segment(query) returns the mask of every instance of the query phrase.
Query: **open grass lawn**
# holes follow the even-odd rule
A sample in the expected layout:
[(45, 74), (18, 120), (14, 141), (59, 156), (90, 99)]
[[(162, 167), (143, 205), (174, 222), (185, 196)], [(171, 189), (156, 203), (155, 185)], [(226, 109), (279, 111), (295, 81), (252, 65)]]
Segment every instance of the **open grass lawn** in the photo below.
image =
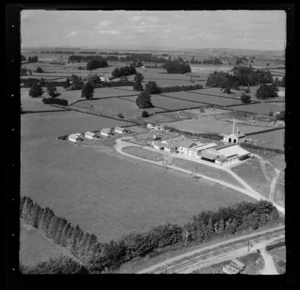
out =
[(79, 146), (68, 141), (55, 140), (57, 136), (89, 130), (95, 130), (105, 127), (121, 126), (126, 123), (104, 118), (96, 117), (75, 112), (58, 113), (30, 114), (21, 116), (21, 195), (29, 196), (43, 207), (51, 207), (56, 215), (65, 218), (74, 225), (79, 224), (84, 230), (96, 234), (100, 240), (107, 240), (135, 230), (140, 231), (149, 229), (154, 226), (165, 222), (178, 223), (183, 223), (188, 221), (190, 217), (205, 209), (213, 210), (233, 203), (251, 199), (237, 192), (206, 182), (193, 183), (189, 176), (175, 171), (166, 169), (118, 154), (111, 147), (91, 146)]
[(122, 149), (123, 152), (139, 157), (155, 161), (162, 157), (163, 155), (163, 154), (145, 149), (140, 147), (134, 146), (130, 146)]
[(43, 235), (42, 232), (37, 229), (30, 226), (26, 225), (21, 218), (20, 227), (20, 247), (19, 256), (20, 264), (27, 266), (33, 266), (38, 263), (46, 261), (57, 256), (61, 254), (66, 255), (70, 255), (66, 249), (66, 248), (60, 246), (56, 244), (52, 241)]
[(267, 115), (269, 112), (273, 112), (273, 113), (286, 110), (285, 109), (285, 103), (283, 102), (281, 103), (266, 103), (254, 104), (237, 106), (233, 107), (234, 110), (239, 111), (243, 111), (252, 113), (263, 114)]
[(262, 194), (263, 196), (268, 197), (269, 197), (270, 189), (270, 182), (267, 181), (261, 167), (260, 163), (258, 159), (250, 159), (246, 161), (246, 162), (232, 168), (232, 171), (236, 173), (239, 176), (246, 182), (255, 190)]
[(226, 106), (231, 105), (239, 104), (242, 102), (238, 99), (233, 99), (226, 97), (221, 96), (223, 95), (217, 96), (211, 95), (206, 92), (208, 90), (204, 89), (199, 89), (201, 90), (192, 90), (179, 92), (167, 93), (160, 94), (160, 96), (170, 97), (178, 99), (182, 99), (188, 101), (192, 101), (202, 103), (208, 105)]
[(274, 262), (275, 266), (279, 274), (284, 274), (286, 271), (286, 246), (282, 246), (284, 247), (279, 247), (271, 250), (268, 252), (272, 255)]
[(269, 148), (275, 148), (279, 149), (284, 150), (285, 136), (285, 130), (283, 129), (281, 130), (273, 131), (249, 136), (250, 139), (255, 140), (256, 144), (262, 147)]
[(224, 181), (243, 188), (243, 186), (233, 177), (228, 173), (220, 169), (214, 168), (208, 165), (207, 166), (203, 164), (196, 162), (183, 159), (179, 158), (175, 158), (177, 159), (172, 160), (172, 164), (181, 168), (192, 171), (196, 168), (198, 174), (202, 174), (212, 178), (219, 179), (222, 181)]
[[(177, 129), (197, 133), (212, 133), (227, 134), (232, 131), (232, 122), (229, 122), (218, 120), (213, 117), (208, 116), (200, 117), (196, 119), (185, 120), (169, 123), (164, 123), (163, 125), (176, 128)], [(269, 127), (248, 126), (244, 125), (239, 125), (240, 131), (244, 132), (245, 134), (260, 131), (265, 129), (269, 129)]]

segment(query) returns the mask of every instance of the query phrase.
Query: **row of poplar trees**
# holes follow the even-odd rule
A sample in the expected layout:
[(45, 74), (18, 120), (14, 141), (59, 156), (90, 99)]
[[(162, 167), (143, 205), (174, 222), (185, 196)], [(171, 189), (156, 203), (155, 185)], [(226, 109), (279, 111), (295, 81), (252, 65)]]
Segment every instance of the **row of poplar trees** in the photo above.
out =
[(231, 235), (237, 232), (245, 232), (251, 230), (255, 230), (259, 228), (273, 223), (277, 223), (280, 219), (277, 209), (268, 201), (260, 201), (256, 203), (246, 202), (238, 203), (232, 206), (223, 207), (216, 211), (204, 211), (199, 214), (194, 216), (191, 221), (183, 225), (169, 224), (169, 223), (157, 226), (148, 231), (139, 233), (134, 232), (123, 236), (119, 240), (114, 240), (104, 243), (98, 241), (96, 236), (82, 230), (78, 225), (73, 226), (64, 218), (57, 217), (49, 207), (42, 208), (29, 197), (23, 196), (20, 203), (20, 216), (30, 225), (42, 231), (45, 235), (56, 243), (65, 247), (86, 266), (90, 273), (100, 273), (106, 270), (112, 270), (116, 269), (126, 262), (147, 256), (155, 256), (171, 247), (179, 248), (191, 245), (197, 245), (227, 235)]

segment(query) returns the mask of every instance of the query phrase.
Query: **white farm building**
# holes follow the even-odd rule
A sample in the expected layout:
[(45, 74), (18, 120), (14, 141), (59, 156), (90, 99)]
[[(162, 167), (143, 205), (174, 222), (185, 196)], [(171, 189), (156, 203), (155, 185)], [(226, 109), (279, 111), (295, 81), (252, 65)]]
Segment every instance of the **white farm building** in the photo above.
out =
[(235, 132), (235, 117), (233, 121), (232, 133), (224, 136), (223, 141), (226, 143), (230, 143), (237, 144), (245, 142), (245, 134), (239, 131), (239, 127), (237, 127), (237, 132)]
[(86, 133), (85, 131), (84, 137), (89, 139), (93, 139), (98, 138), (98, 135), (95, 133), (88, 131)]
[(126, 128), (118, 127), (118, 126), (114, 128), (114, 132), (121, 134), (128, 133), (129, 133), (129, 130), (125, 129)]
[(76, 133), (74, 134), (70, 134), (68, 137), (69, 140), (73, 142), (81, 141), (82, 139), (82, 135), (80, 133)]
[(105, 136), (109, 137), (108, 136), (112, 135), (112, 129), (110, 128), (105, 128), (101, 130), (100, 133), (101, 135)]

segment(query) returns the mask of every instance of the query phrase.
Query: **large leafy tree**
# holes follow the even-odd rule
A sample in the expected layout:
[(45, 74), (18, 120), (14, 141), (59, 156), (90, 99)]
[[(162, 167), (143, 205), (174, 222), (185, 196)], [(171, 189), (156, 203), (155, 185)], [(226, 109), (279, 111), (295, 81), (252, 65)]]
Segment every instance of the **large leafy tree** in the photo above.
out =
[(247, 104), (247, 103), (251, 103), (251, 96), (247, 95), (245, 93), (241, 95), (241, 102)]
[(141, 83), (143, 81), (144, 77), (142, 74), (143, 73), (139, 73), (139, 72), (135, 75), (134, 80), (136, 83)]
[(86, 70), (91, 70), (91, 71), (99, 68), (106, 67), (108, 66), (107, 61), (104, 59), (93, 59), (89, 61), (88, 62), (86, 68)]
[(153, 106), (152, 102), (151, 101), (151, 96), (146, 90), (145, 92), (141, 92), (137, 98), (136, 101), (137, 106), (140, 108), (152, 108)]
[(67, 78), (63, 85), (63, 88), (67, 89), (68, 88), (71, 86), (71, 82), (69, 78)]
[(26, 57), (23, 55), (21, 55), (21, 61), (26, 61)]
[(94, 89), (92, 85), (88, 82), (83, 86), (81, 97), (87, 99), (92, 99), (94, 94)]
[(46, 87), (47, 89), (47, 91), (49, 95), (51, 98), (55, 98), (57, 95), (57, 89), (54, 85), (53, 83), (47, 83)]
[(258, 89), (256, 93), (256, 97), (259, 99), (265, 99), (274, 98), (278, 97), (278, 88), (274, 85), (268, 85), (262, 84)]
[(134, 84), (133, 89), (136, 91), (143, 91), (143, 87), (141, 83), (137, 82), (139, 83)]
[(40, 85), (36, 82), (32, 85), (32, 86), (29, 91), (29, 96), (32, 96), (30, 97), (36, 98), (42, 95), (43, 93), (43, 91)]
[(156, 94), (161, 92), (159, 87), (157, 85), (155, 81), (149, 81), (147, 84), (146, 82), (145, 89), (149, 94)]
[(91, 84), (94, 88), (97, 87), (99, 87), (101, 83), (101, 81), (98, 75), (96, 74), (92, 74), (87, 77), (87, 82)]

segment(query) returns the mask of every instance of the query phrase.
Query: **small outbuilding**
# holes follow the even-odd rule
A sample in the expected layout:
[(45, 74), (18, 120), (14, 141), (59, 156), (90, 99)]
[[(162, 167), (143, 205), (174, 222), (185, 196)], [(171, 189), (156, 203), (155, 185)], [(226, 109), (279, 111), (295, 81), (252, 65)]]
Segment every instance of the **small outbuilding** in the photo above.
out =
[(146, 127), (149, 129), (153, 129), (154, 127), (154, 125), (149, 123), (149, 125), (148, 123)]
[(203, 160), (211, 162), (215, 162), (217, 158), (221, 155), (218, 151), (211, 149), (207, 149), (202, 151), (197, 152), (197, 155), (203, 159)]
[(85, 131), (84, 137), (90, 139), (95, 139), (99, 137), (97, 134), (89, 131), (87, 131), (86, 133)]
[(81, 141), (82, 139), (82, 137), (80, 133), (76, 133), (74, 134), (70, 134), (68, 137), (69, 140), (73, 142)]
[(105, 128), (101, 130), (100, 133), (102, 135), (107, 137), (111, 135), (112, 135), (112, 129), (110, 128)]
[(118, 126), (114, 128), (114, 132), (121, 134), (129, 133), (129, 130), (126, 129)]

